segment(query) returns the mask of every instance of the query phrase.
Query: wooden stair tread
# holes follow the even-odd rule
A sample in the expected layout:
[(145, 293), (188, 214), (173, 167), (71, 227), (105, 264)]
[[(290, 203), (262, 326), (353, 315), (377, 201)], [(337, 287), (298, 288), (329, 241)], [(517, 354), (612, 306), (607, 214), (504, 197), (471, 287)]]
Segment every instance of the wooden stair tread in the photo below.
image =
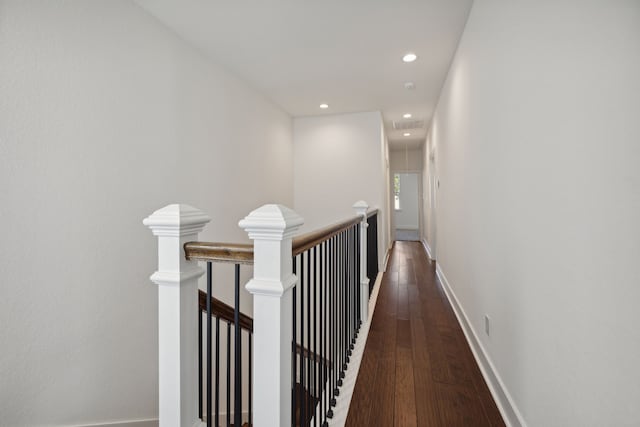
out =
[[(309, 423), (312, 418), (312, 412), (314, 415), (318, 400), (318, 399), (311, 395), (309, 393), (307, 389), (302, 387), (301, 383), (296, 383), (296, 426), (300, 427), (304, 425), (309, 425)], [(305, 413), (306, 423), (300, 424), (301, 412), (301, 407), (299, 401), (301, 391), (303, 394), (303, 401), (306, 405), (308, 398), (309, 404), (310, 402), (311, 411), (307, 411), (305, 407)], [(251, 427), (251, 425), (246, 421), (241, 427)], [(231, 427), (234, 427), (234, 424), (231, 424)]]
[[(312, 418), (319, 400), (315, 397), (309, 394), (308, 390), (301, 385), (300, 383), (296, 383), (295, 397), (296, 401), (296, 406), (295, 425), (298, 426), (308, 425)], [(303, 404), (305, 404), (305, 415), (306, 423), (304, 419), (302, 424), (301, 422), (302, 412), (302, 408), (300, 400), (300, 396), (301, 392), (303, 395)], [(310, 410), (306, 409), (306, 405), (308, 401), (310, 404)]]

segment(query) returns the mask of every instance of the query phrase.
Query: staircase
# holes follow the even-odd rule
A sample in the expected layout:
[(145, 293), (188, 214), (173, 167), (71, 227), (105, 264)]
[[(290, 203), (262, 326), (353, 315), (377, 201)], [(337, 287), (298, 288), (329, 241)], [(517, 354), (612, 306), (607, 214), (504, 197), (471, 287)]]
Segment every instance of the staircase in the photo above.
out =
[[(307, 417), (303, 420), (300, 419), (301, 415), (301, 409), (302, 405), (306, 405), (306, 402), (310, 402), (309, 409), (305, 410), (308, 415), (314, 412), (318, 402), (318, 400), (311, 396), (306, 389), (302, 387), (301, 383), (296, 383), (296, 389), (295, 396), (301, 396), (302, 398), (298, 398), (297, 403), (297, 408), (295, 416), (295, 427), (309, 426), (312, 417)], [(252, 427), (247, 421), (241, 427)], [(234, 424), (231, 424), (231, 427), (234, 427)]]
[[(312, 395), (301, 383), (296, 382), (294, 395), (295, 397), (295, 402), (293, 406), (296, 410), (294, 419), (296, 427), (308, 426), (313, 418), (319, 401), (317, 397)], [(210, 297), (212, 317), (227, 323), (234, 329), (236, 324), (235, 321), (235, 309), (222, 301), (214, 297)], [(327, 360), (323, 360), (320, 356), (296, 344), (296, 354), (299, 359), (310, 360), (316, 359), (325, 369), (329, 369), (331, 365)], [(253, 333), (253, 319), (242, 313), (238, 314), (240, 329), (249, 333)], [(201, 332), (199, 336), (199, 370), (202, 380), (201, 385), (206, 379), (202, 372), (203, 360), (202, 349), (204, 336)], [(206, 315), (207, 311), (207, 293), (199, 289), (199, 308), (201, 313)], [(203, 415), (203, 403), (202, 388), (200, 388), (199, 395), (199, 415), (206, 423), (206, 416)], [(321, 395), (324, 391), (324, 384), (322, 384), (319, 391)], [(201, 315), (199, 329), (202, 333), (202, 317)], [(246, 422), (241, 427), (251, 427), (250, 423)], [(324, 377), (328, 377), (325, 372)], [(232, 422), (231, 427), (235, 426)]]
[(315, 413), (318, 402), (316, 398), (309, 393), (307, 389), (303, 387), (300, 383), (296, 383), (295, 392), (296, 399), (295, 404), (296, 409), (295, 418), (295, 426), (297, 427), (308, 426)]

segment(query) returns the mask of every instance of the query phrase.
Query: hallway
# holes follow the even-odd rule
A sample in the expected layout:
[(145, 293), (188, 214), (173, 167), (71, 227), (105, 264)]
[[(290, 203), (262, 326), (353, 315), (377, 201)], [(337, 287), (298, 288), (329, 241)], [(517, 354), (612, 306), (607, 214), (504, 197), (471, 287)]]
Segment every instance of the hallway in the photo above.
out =
[(434, 263), (429, 261), (420, 242), (396, 242), (390, 257), (388, 268), (383, 277), (377, 303), (353, 396), (347, 420), (346, 426), (504, 426), (502, 419), (475, 361), (461, 329), (436, 276)]

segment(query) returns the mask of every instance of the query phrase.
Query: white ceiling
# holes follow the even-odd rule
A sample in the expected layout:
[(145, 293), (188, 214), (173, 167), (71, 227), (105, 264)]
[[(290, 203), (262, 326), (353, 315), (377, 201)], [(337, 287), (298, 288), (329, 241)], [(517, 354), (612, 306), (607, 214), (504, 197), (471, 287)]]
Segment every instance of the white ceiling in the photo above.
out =
[[(382, 110), (388, 137), (393, 147), (416, 146), (422, 143), (447, 71), (465, 23), (472, 0), (324, 0), (320, 1), (296, 0), (137, 0), (138, 4), (185, 39), (206, 53), (216, 62), (239, 76), (293, 116), (304, 116)], [(425, 120), (425, 129), (409, 131), (412, 137), (404, 137), (401, 131), (393, 131), (392, 121), (399, 121), (406, 112), (412, 113), (412, 119)], [(418, 60), (409, 64), (401, 62), (402, 55), (410, 51), (418, 54)], [(415, 89), (410, 91), (403, 88), (406, 81), (415, 82)], [(319, 110), (319, 103), (329, 103), (330, 109)]]

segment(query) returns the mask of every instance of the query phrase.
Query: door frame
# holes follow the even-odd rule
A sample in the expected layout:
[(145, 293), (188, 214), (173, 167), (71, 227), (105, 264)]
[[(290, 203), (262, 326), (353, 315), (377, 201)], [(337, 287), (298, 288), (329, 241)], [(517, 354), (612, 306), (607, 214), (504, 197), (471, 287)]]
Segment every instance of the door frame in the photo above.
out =
[(423, 211), (424, 207), (423, 174), (422, 170), (409, 169), (411, 170), (401, 169), (403, 170), (390, 170), (389, 184), (390, 194), (389, 214), (391, 229), (391, 241), (395, 243), (396, 239), (395, 208), (394, 207), (394, 178), (395, 174), (416, 174), (418, 183), (418, 192), (417, 196), (418, 200), (418, 236), (421, 241), (423, 233), (423, 221), (424, 215)]

